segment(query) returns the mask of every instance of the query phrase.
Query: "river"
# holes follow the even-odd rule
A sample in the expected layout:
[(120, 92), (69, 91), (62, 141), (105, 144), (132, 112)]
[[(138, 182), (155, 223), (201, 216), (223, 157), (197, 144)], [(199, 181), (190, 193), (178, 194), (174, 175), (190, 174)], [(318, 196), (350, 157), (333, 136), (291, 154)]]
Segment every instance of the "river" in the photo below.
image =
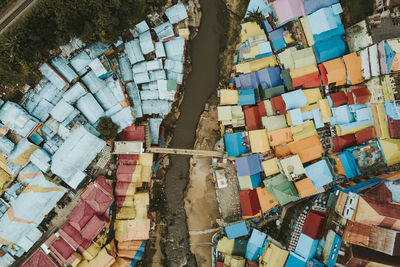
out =
[[(202, 19), (198, 34), (195, 39), (191, 42), (191, 48), (192, 70), (187, 79), (185, 90), (184, 99), (181, 108), (181, 114), (176, 125), (170, 147), (183, 148), (193, 148), (195, 139), (196, 127), (207, 100), (216, 89), (218, 82), (218, 66), (219, 38), (223, 27), (219, 24), (218, 15), (219, 1), (215, 0), (200, 0), (202, 15)], [(166, 176), (165, 187), (165, 191), (168, 210), (166, 217), (168, 233), (165, 249), (165, 254), (168, 266), (174, 267), (177, 266), (197, 266), (194, 255), (190, 252), (188, 231), (184, 206), (184, 196), (187, 185), (189, 181), (189, 157), (171, 155), (170, 167)]]

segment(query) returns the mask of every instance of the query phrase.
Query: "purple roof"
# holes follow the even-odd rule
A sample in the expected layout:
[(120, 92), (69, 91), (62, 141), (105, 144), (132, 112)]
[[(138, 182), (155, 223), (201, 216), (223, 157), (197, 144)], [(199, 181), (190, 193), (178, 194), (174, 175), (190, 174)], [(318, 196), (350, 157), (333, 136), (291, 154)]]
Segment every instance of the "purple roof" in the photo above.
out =
[(282, 80), (280, 74), (280, 68), (278, 67), (270, 67), (272, 68), (268, 68), (257, 71), (257, 75), (259, 83), (262, 87), (263, 89), (275, 87), (281, 85), (282, 85)]
[(245, 157), (239, 157), (235, 159), (236, 164), (237, 168), (237, 172), (238, 176), (247, 176), (256, 174), (263, 171), (260, 158), (259, 158), (258, 154), (252, 154), (252, 155)]
[(251, 89), (258, 88), (258, 84), (259, 84), (257, 80), (256, 73), (253, 72), (248, 74), (242, 74), (238, 76), (240, 77), (235, 77), (235, 79), (236, 87), (239, 89)]

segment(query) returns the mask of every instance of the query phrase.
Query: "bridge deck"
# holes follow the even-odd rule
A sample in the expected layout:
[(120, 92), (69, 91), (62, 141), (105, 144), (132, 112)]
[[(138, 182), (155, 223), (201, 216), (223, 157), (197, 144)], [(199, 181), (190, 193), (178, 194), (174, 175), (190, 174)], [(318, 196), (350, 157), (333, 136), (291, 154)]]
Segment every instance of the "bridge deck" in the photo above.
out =
[(147, 148), (148, 152), (157, 153), (169, 154), (188, 155), (196, 156), (215, 157), (224, 157), (223, 153), (216, 151), (199, 150), (187, 149), (167, 148), (153, 147), (149, 147), (151, 148)]

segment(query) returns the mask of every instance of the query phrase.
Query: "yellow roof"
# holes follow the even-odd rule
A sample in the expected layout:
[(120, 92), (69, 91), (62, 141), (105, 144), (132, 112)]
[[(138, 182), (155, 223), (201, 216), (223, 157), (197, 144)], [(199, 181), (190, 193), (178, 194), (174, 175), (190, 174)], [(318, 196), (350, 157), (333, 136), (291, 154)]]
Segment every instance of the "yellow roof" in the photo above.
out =
[(301, 17), (300, 20), (301, 24), (307, 40), (307, 42), (309, 46), (313, 46), (315, 42), (309, 21), (307, 17)]
[(249, 131), (249, 136), (251, 147), (252, 152), (255, 153), (263, 153), (268, 151), (271, 149), (269, 143), (267, 133), (268, 132), (264, 129), (259, 129), (261, 130), (257, 130)]
[(307, 100), (307, 104), (311, 104), (316, 103), (323, 98), (322, 97), (322, 96), (319, 88), (314, 88), (310, 89), (302, 90), (305, 95)]
[(235, 239), (232, 239), (230, 240), (226, 237), (224, 237), (218, 241), (217, 248), (218, 251), (226, 255), (232, 255), (232, 253), (234, 249), (234, 245)]
[(293, 136), (293, 138), (295, 141), (303, 139), (314, 135), (318, 135), (313, 121), (309, 120), (308, 120), (297, 126), (292, 126), (291, 129)]
[(101, 248), (97, 243), (93, 243), (89, 248), (85, 250), (82, 254), (85, 259), (89, 261), (93, 259), (97, 256), (101, 249)]
[(270, 56), (268, 57), (267, 57), (248, 62), (238, 64), (236, 67), (236, 71), (239, 73), (249, 73), (257, 71), (265, 68), (272, 67), (277, 65), (277, 61), (275, 57), (276, 56)]
[(268, 176), (279, 173), (280, 171), (278, 166), (277, 159), (276, 158), (272, 158), (265, 161), (262, 161), (262, 165), (266, 176)]
[(359, 127), (352, 128), (344, 130), (342, 130), (340, 125), (336, 125), (336, 132), (338, 136), (341, 136), (349, 134), (353, 134), (357, 132), (365, 129), (370, 128), (374, 125), (371, 124), (367, 124)]
[(220, 105), (237, 105), (238, 101), (238, 91), (236, 90), (223, 89), (221, 90), (220, 91)]
[(190, 32), (188, 28), (182, 28), (178, 30), (178, 32), (179, 36), (184, 37), (187, 41), (189, 38)]
[(276, 201), (272, 193), (268, 192), (266, 188), (264, 187), (260, 187), (256, 188), (257, 193), (261, 209), (263, 213), (267, 212), (272, 208), (279, 204), (280, 203)]
[(356, 208), (353, 214), (353, 217), (354, 221), (361, 222), (365, 222), (369, 219), (380, 215), (374, 209), (361, 197), (358, 198), (358, 199)]
[(263, 29), (255, 22), (246, 22), (241, 25), (241, 31), (240, 35), (241, 39), (241, 42), (244, 42), (248, 40), (249, 38), (261, 35), (265, 35), (265, 33)]
[(323, 122), (328, 122), (330, 121), (330, 117), (332, 117), (332, 112), (330, 108), (328, 99), (321, 99), (317, 101), (320, 109)]
[(382, 88), (383, 97), (385, 102), (394, 101), (395, 101), (394, 92), (393, 93), (392, 83), (391, 79), (389, 75), (385, 75), (384, 75), (382, 80), (381, 78), (382, 83), (381, 90)]
[(261, 258), (262, 262), (260, 266), (265, 267), (283, 267), (285, 264), (286, 260), (289, 255), (289, 252), (278, 247), (272, 243), (270, 242), (265, 250)]
[(308, 48), (306, 48), (299, 50), (295, 50), (294, 54), (293, 52), (293, 56), (295, 67), (296, 68), (300, 68), (305, 67), (311, 65), (316, 65), (316, 60), (312, 46)]
[(108, 267), (110, 266), (115, 262), (115, 258), (108, 254), (106, 248), (103, 248), (97, 255), (94, 259), (88, 262), (86, 261), (85, 261), (77, 266), (82, 267), (80, 266), (88, 267)]
[(302, 77), (302, 76), (310, 74), (318, 71), (318, 69), (316, 65), (314, 64), (312, 65), (310, 65), (298, 68), (291, 70), (290, 71), (290, 76), (293, 78), (291, 79), (295, 78)]
[(148, 218), (144, 221), (139, 221), (135, 219), (136, 220), (115, 220), (115, 239), (118, 241), (141, 240), (145, 240), (149, 239), (150, 224), (150, 220)]
[(372, 103), (371, 106), (372, 114), (374, 122), (376, 132), (377, 136), (378, 137), (386, 139), (386, 138), (390, 138), (390, 135), (387, 120), (385, 109), (384, 107), (384, 103)]
[(380, 139), (380, 144), (382, 148), (386, 161), (387, 165), (390, 166), (396, 164), (400, 162), (400, 139)]
[(295, 47), (291, 47), (286, 49), (285, 50), (278, 54), (278, 57), (280, 62), (284, 67), (286, 69), (293, 69), (295, 68), (293, 56), (292, 55), (295, 50), (296, 52), (296, 48)]
[(153, 153), (142, 153), (141, 155), (140, 153), (139, 159), (140, 165), (145, 166), (152, 166), (153, 162)]
[(116, 219), (121, 219), (119, 220), (126, 219), (134, 219), (136, 215), (136, 208), (134, 207), (128, 207), (124, 206), (126, 207), (122, 207), (116, 215)]

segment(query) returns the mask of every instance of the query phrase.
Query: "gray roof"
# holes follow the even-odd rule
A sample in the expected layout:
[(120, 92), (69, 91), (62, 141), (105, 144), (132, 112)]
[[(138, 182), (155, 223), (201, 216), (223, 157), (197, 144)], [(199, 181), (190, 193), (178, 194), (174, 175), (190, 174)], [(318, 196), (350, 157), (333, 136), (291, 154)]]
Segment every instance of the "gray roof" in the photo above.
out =
[(6, 137), (5, 136), (1, 136), (0, 139), (0, 150), (7, 155), (9, 155), (14, 148), (15, 144)]
[(142, 84), (142, 85), (141, 89), (144, 90), (157, 90), (158, 88), (157, 81), (153, 81), (148, 83)]
[(160, 127), (161, 124), (163, 119), (161, 118), (150, 118), (149, 124), (150, 128), (150, 136), (151, 144), (158, 144), (159, 137)]
[(111, 45), (102, 43), (101, 42), (97, 42), (92, 44), (86, 48), (85, 49), (86, 52), (92, 60), (100, 56), (106, 52), (111, 49)]
[(86, 52), (87, 51), (81, 51), (81, 52), (70, 60), (70, 63), (77, 73), (81, 76), (85, 74), (88, 70), (89, 69), (88, 66), (92, 60)]
[(149, 30), (149, 27), (146, 21), (144, 20), (142, 21), (135, 26), (137, 31), (138, 31), (139, 34), (145, 32)]
[(157, 35), (157, 36), (160, 42), (164, 40), (172, 37), (175, 35), (174, 31), (173, 26), (170, 22), (166, 22), (158, 26), (153, 29)]
[(118, 60), (119, 64), (119, 69), (123, 82), (132, 81), (133, 79), (133, 74), (130, 60), (129, 59), (125, 53), (121, 53), (119, 56)]
[(166, 57), (166, 55), (164, 47), (163, 42), (156, 42), (155, 45), (155, 50), (156, 56), (157, 58), (161, 58)]
[(62, 122), (74, 111), (74, 107), (62, 99), (57, 104), (52, 110), (50, 114), (56, 120), (60, 122)]
[(123, 109), (111, 116), (112, 121), (119, 126), (118, 132), (119, 131), (120, 132), (121, 131), (127, 127), (131, 126), (134, 122), (134, 117), (131, 107), (127, 107)]
[(148, 54), (154, 51), (155, 51), (154, 45), (153, 42), (150, 31), (146, 31), (146, 32), (140, 34), (139, 37), (140, 44), (141, 50), (142, 51), (144, 55)]
[(4, 124), (8, 124), (9, 128), (14, 131), (19, 135), (23, 137), (27, 137), (32, 131), (36, 126), (38, 124), (38, 120), (33, 117), (27, 113), (24, 109), (15, 103), (8, 101), (1, 107), (0, 112), (0, 121)]
[(168, 17), (169, 21), (173, 24), (177, 23), (184, 19), (188, 17), (185, 6), (181, 3), (179, 3), (169, 8), (165, 11), (165, 15)]
[[(52, 172), (60, 177), (65, 182), (74, 189), (79, 185), (86, 175), (84, 171), (95, 158), (98, 153), (102, 150), (106, 143), (102, 140), (92, 134), (81, 125), (78, 129), (76, 129), (60, 147), (54, 155), (52, 159), (51, 168)], [(91, 96), (89, 93), (87, 96)]]
[(51, 61), (51, 65), (70, 83), (76, 79), (78, 78), (78, 76), (76, 72), (67, 64), (69, 64), (68, 60), (61, 58), (53, 58)]
[(145, 60), (144, 62), (142, 62), (135, 64), (132, 66), (132, 70), (133, 74), (142, 73), (147, 72), (147, 65)]
[(172, 71), (167, 71), (167, 76), (168, 80), (173, 80), (177, 81), (178, 84), (182, 84), (183, 82), (183, 74), (174, 72)]
[(136, 84), (139, 84), (146, 83), (150, 82), (150, 78), (149, 77), (148, 72), (142, 72), (144, 73), (140, 73), (134, 74), (134, 80)]
[(106, 82), (103, 80), (97, 77), (95, 73), (92, 71), (91, 71), (81, 78), (84, 83), (88, 88), (92, 94), (95, 94), (104, 87), (106, 86)]
[(132, 64), (134, 64), (138, 62), (144, 61), (144, 57), (141, 49), (140, 42), (138, 39), (135, 39), (130, 41), (125, 44), (125, 52), (126, 52), (131, 63)]
[(162, 69), (160, 70), (151, 71), (149, 72), (150, 80), (151, 81), (153, 81), (165, 79), (167, 78), (166, 75), (165, 71)]
[(128, 95), (130, 101), (133, 106), (134, 112), (136, 118), (140, 118), (143, 117), (142, 108), (142, 104), (137, 85), (133, 82), (129, 82), (131, 83), (127, 83), (125, 87), (126, 88), (126, 92)]
[(56, 104), (61, 98), (63, 94), (63, 91), (61, 91), (58, 89), (56, 87), (53, 83), (49, 82), (42, 86), (38, 94), (39, 97), (44, 99), (54, 104)]
[(153, 114), (157, 114), (163, 116), (163, 115), (167, 115), (169, 112), (169, 104), (167, 100), (145, 100), (143, 101), (142, 102), (142, 106), (143, 114), (151, 115)]
[(87, 94), (85, 95), (79, 99), (76, 105), (77, 107), (88, 120), (91, 124), (95, 124), (99, 119), (105, 115), (104, 111), (96, 100), (93, 96), (92, 94)]
[(37, 149), (31, 154), (30, 159), (30, 161), (37, 167), (42, 171), (46, 173), (49, 170), (50, 166), (51, 157), (50, 156), (45, 150), (41, 149)]
[(53, 109), (54, 105), (48, 102), (47, 100), (43, 99), (42, 99), (30, 114), (37, 118), (42, 122), (44, 122), (49, 116), (50, 111)]
[(113, 94), (111, 89), (109, 87), (105, 87), (99, 91), (95, 95), (95, 97), (102, 107), (106, 110), (107, 110), (118, 104), (120, 104), (119, 103)]
[(164, 43), (164, 47), (166, 52), (167, 58), (172, 60), (181, 61), (183, 62), (184, 60), (185, 43), (185, 39), (182, 37), (177, 37), (173, 39)]
[(155, 59), (151, 61), (146, 61), (146, 65), (147, 71), (151, 71), (156, 70), (163, 69), (163, 67), (162, 60), (160, 59)]
[(79, 99), (87, 93), (85, 89), (82, 85), (82, 84), (78, 82), (70, 88), (67, 92), (63, 94), (62, 98), (68, 103), (72, 105), (76, 103)]
[(159, 91), (157, 90), (142, 90), (140, 93), (142, 101), (143, 100), (148, 100), (155, 99), (159, 99)]
[(178, 73), (183, 73), (183, 62), (179, 61), (172, 60), (170, 59), (166, 59), (165, 62), (165, 69), (171, 71)]
[(43, 63), (39, 69), (40, 71), (48, 80), (52, 82), (57, 89), (61, 90), (67, 86), (68, 85), (66, 81), (52, 68), (51, 68), (49, 64), (45, 63)]

